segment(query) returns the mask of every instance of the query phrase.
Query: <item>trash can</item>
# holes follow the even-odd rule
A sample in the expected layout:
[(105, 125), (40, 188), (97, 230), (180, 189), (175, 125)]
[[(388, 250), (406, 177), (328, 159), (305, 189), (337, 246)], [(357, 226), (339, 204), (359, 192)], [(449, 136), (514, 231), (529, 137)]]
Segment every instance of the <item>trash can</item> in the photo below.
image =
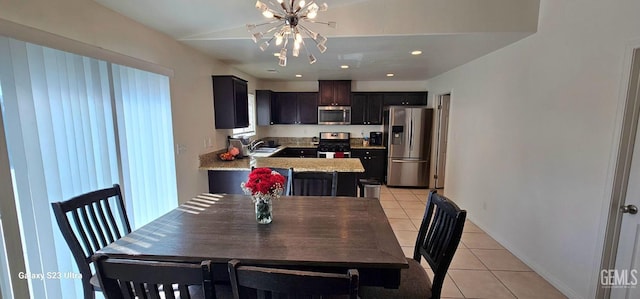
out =
[(359, 179), (358, 184), (359, 192), (359, 196), (362, 197), (369, 197), (379, 199), (380, 197), (380, 192), (381, 184), (378, 180), (374, 179)]

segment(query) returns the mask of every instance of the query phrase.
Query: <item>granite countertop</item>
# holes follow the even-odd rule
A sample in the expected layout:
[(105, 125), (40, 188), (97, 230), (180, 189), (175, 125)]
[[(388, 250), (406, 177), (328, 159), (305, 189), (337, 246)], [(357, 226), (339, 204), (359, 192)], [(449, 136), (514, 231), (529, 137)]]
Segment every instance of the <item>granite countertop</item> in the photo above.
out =
[(257, 167), (292, 168), (296, 171), (300, 172), (311, 171), (329, 172), (333, 171), (342, 172), (365, 172), (360, 159), (354, 158), (334, 159), (314, 158), (295, 158), (273, 157), (266, 157), (246, 158), (229, 161), (222, 161), (217, 158), (215, 153), (201, 155), (199, 170), (221, 170), (225, 171), (244, 170), (249, 170), (252, 166)]

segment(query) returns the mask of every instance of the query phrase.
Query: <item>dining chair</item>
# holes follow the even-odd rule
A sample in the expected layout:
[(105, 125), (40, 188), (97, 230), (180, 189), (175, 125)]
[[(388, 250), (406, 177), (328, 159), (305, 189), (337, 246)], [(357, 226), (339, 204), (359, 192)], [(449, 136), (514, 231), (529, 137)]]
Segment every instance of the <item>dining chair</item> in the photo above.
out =
[(294, 168), (293, 175), (293, 195), (306, 196), (330, 196), (335, 197), (337, 193), (337, 172), (296, 172)]
[(358, 298), (359, 278), (359, 272), (355, 269), (348, 269), (345, 274), (304, 271), (249, 265), (244, 265), (238, 260), (230, 260), (228, 266), (234, 299), (255, 298), (278, 298), (282, 299), (319, 298), (345, 298), (354, 299)]
[[(409, 269), (401, 270), (401, 279), (399, 289), (386, 289), (378, 287), (361, 287), (359, 296), (363, 299), (392, 298), (425, 298), (440, 299), (442, 287), (448, 269), (460, 241), (466, 217), (466, 211), (461, 209), (449, 199), (436, 193), (433, 189), (429, 194), (424, 216), (418, 234), (414, 250), (413, 258), (407, 258)], [(420, 263), (421, 258), (425, 259), (430, 266), (434, 274), (433, 283)]]
[(101, 291), (98, 281), (91, 268), (92, 261), (91, 257), (100, 249), (131, 232), (131, 228), (126, 213), (120, 187), (117, 183), (112, 187), (94, 191), (77, 196), (65, 201), (51, 203), (52, 208), (59, 227), (64, 238), (70, 249), (74, 259), (82, 276), (84, 299), (95, 299), (95, 291)]
[[(291, 195), (292, 190), (293, 168), (269, 168), (273, 171), (275, 171), (285, 177), (285, 186), (283, 186), (283, 196), (287, 196)], [(253, 171), (255, 167), (251, 165), (251, 171)]]
[(155, 298), (177, 298), (228, 299), (232, 298), (231, 289), (227, 288), (226, 293), (218, 291), (213, 282), (212, 264), (210, 260), (205, 260), (200, 263), (174, 262), (112, 258), (98, 253), (93, 259), (95, 263), (98, 279), (106, 299)]

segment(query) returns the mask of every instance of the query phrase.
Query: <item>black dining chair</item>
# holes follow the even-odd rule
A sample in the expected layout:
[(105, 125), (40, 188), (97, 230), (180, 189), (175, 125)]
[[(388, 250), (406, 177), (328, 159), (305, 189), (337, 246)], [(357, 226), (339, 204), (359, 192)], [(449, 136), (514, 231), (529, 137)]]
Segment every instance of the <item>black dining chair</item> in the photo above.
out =
[[(378, 287), (361, 287), (360, 294), (361, 299), (396, 298), (426, 298), (439, 299), (441, 295), (442, 286), (448, 269), (460, 241), (466, 217), (466, 211), (459, 208), (454, 202), (432, 190), (429, 194), (425, 212), (418, 234), (414, 250), (413, 258), (407, 258), (410, 268), (401, 270), (401, 280), (399, 289), (386, 289)], [(425, 259), (435, 274), (432, 282), (426, 271), (420, 264), (421, 258)]]
[(337, 176), (338, 176), (337, 172), (296, 172), (294, 168), (293, 175), (293, 195), (304, 196), (330, 196), (335, 197), (337, 194), (337, 187), (338, 183)]
[(358, 298), (359, 278), (359, 272), (355, 269), (349, 269), (343, 274), (294, 270), (251, 265), (243, 265), (239, 260), (230, 260), (228, 266), (234, 299), (256, 298), (290, 299), (311, 298), (345, 298), (354, 299)]
[[(285, 177), (285, 184), (283, 187), (284, 190), (282, 195), (287, 196), (291, 195), (293, 174), (293, 168), (269, 168), (273, 171), (275, 171)], [(250, 170), (253, 171), (255, 167), (253, 165)]]
[(210, 259), (200, 263), (174, 262), (112, 258), (100, 254), (93, 257), (96, 268), (97, 276), (103, 292), (107, 299), (160, 298), (176, 298), (229, 299), (233, 297), (228, 285), (225, 291), (221, 291), (213, 285), (214, 278)]
[(95, 299), (95, 291), (101, 291), (98, 281), (91, 268), (92, 261), (91, 257), (100, 249), (131, 232), (131, 228), (128, 220), (120, 187), (117, 183), (112, 187), (94, 191), (77, 196), (65, 201), (51, 203), (52, 208), (59, 227), (64, 238), (70, 249), (74, 259), (82, 276), (84, 299)]

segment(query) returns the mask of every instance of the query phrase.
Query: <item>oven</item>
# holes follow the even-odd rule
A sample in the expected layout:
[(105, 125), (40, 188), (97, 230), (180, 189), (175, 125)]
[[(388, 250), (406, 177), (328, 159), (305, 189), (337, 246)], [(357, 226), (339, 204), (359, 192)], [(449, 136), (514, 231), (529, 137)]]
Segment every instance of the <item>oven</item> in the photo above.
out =
[(317, 156), (319, 158), (351, 158), (350, 137), (350, 133), (346, 132), (321, 132), (318, 145)]
[(351, 158), (351, 153), (349, 152), (322, 152), (318, 151), (317, 156), (319, 158)]

